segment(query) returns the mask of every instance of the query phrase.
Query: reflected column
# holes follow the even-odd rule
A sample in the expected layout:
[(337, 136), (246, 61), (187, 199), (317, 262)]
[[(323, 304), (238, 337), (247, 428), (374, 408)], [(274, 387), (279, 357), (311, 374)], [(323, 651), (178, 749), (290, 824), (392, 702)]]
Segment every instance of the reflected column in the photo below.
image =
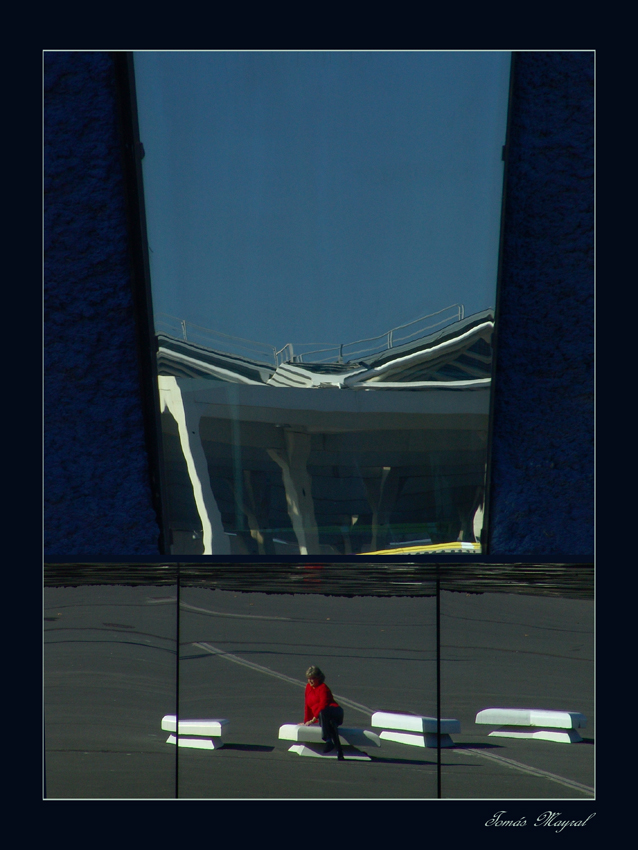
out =
[(268, 454), (281, 468), (289, 517), (299, 545), (299, 553), (303, 555), (320, 553), (319, 540), (312, 493), (312, 480), (307, 468), (307, 463), (310, 452), (311, 434), (286, 428), (284, 432), (286, 447), (285, 451), (269, 449)]
[(182, 393), (178, 380), (171, 376), (159, 376), (160, 400), (160, 414), (168, 410), (176, 421), (183, 455), (186, 463), (196, 505), (202, 527), (203, 543), (203, 554), (211, 554), (214, 546), (217, 554), (230, 554), (230, 546), (224, 530), (220, 512), (211, 487), (207, 464), (200, 435), (200, 414), (194, 401)]

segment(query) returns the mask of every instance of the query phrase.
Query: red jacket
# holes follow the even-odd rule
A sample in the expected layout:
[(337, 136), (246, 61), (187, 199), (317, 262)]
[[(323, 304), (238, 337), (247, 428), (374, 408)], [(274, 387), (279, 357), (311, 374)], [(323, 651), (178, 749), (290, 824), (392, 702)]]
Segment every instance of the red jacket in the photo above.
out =
[(315, 689), (308, 683), (305, 690), (305, 700), (304, 723), (312, 719), (318, 719), (320, 711), (329, 706), (338, 706), (328, 686), (324, 683), (317, 685)]

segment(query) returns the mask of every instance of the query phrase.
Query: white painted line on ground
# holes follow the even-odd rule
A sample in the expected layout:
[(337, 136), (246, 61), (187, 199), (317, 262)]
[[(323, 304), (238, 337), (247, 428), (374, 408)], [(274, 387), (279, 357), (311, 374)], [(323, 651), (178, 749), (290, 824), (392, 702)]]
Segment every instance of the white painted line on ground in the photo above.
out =
[(467, 753), (481, 757), (498, 763), (510, 768), (519, 770), (526, 773), (553, 781), (568, 787), (582, 791), (589, 794), (594, 794), (594, 788), (540, 769), (529, 766), (502, 756), (480, 750), (469, 748), (464, 748), (456, 750), (459, 754)]
[[(501, 756), (470, 748), (459, 748), (455, 751), (460, 754), (467, 753), (493, 761), (509, 768), (556, 782), (564, 786), (590, 794), (594, 795), (594, 789), (578, 782), (557, 775)], [(215, 647), (208, 643), (199, 642), (192, 645), (219, 657), (305, 689), (306, 681), (298, 680)], [(336, 694), (335, 697), (343, 706), (351, 708), (371, 716), (375, 710)], [(455, 749), (447, 749), (445, 753), (453, 753)]]
[[(257, 671), (305, 689), (306, 685), (306, 681), (299, 680), (277, 672), (271, 669), (242, 658), (215, 647), (208, 643), (194, 643), (193, 645), (213, 654), (230, 661)], [(342, 705), (370, 715), (374, 713), (373, 709), (355, 702), (339, 695), (335, 693), (335, 697)]]
[(262, 615), (240, 614), (220, 612), (194, 606), (188, 603), (181, 601), (180, 604), (180, 608), (186, 610), (220, 617), (246, 619), (250, 619), (274, 621), (285, 621), (290, 622), (292, 618), (286, 617), (282, 617)]
[[(248, 619), (275, 621), (285, 621), (290, 622), (292, 618), (286, 617), (282, 617), (262, 615), (241, 614), (220, 612), (199, 607), (180, 601), (180, 609), (186, 610), (213, 616), (229, 618)], [(147, 604), (161, 604), (176, 603), (176, 597), (170, 598), (151, 598), (147, 599)]]

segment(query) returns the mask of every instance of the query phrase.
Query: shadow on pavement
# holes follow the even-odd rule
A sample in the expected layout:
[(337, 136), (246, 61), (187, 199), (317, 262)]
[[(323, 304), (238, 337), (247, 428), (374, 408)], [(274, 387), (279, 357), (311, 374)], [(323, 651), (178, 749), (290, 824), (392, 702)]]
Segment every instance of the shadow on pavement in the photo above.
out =
[(436, 761), (429, 761), (413, 759), (389, 758), (385, 758), (374, 755), (370, 755), (370, 760), (376, 763), (380, 763), (404, 765), (409, 765), (413, 766), (422, 765), (430, 765), (436, 767)]

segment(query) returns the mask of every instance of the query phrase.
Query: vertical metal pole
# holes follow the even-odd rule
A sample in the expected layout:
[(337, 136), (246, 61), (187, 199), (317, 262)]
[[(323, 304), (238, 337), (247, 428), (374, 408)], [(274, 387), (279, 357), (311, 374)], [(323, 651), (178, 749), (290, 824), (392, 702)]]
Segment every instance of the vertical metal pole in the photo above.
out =
[(232, 444), (234, 484), (235, 516), (235, 532), (239, 533), (245, 531), (244, 491), (242, 449), (238, 393), (236, 384), (228, 384), (228, 406), (231, 412)]
[(175, 703), (176, 725), (175, 729), (176, 743), (175, 774), (175, 798), (179, 799), (179, 693), (180, 671), (180, 595), (181, 573), (181, 564), (177, 564), (177, 573), (176, 577), (177, 583), (176, 604), (177, 608), (176, 615), (176, 676)]
[(438, 577), (438, 564), (437, 567), (436, 594), (436, 684), (437, 706), (437, 799), (442, 798), (441, 775), (441, 654), (440, 631), (440, 580)]

